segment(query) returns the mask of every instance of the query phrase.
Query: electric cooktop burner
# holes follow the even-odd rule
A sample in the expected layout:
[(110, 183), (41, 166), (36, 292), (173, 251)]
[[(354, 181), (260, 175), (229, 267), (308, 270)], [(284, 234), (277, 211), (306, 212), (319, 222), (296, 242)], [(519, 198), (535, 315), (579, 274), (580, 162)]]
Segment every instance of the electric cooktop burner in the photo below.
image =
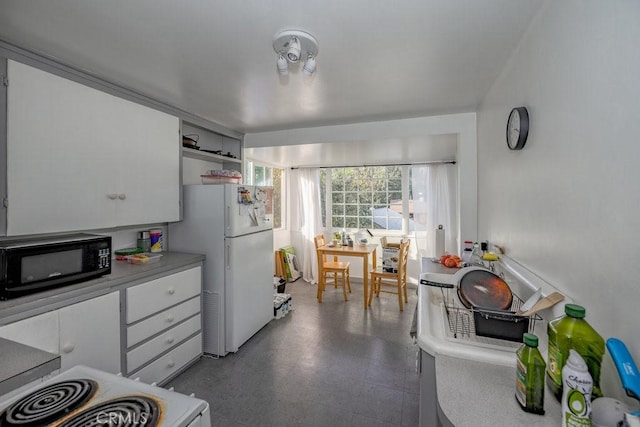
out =
[(76, 379), (52, 384), (27, 395), (14, 403), (0, 415), (0, 426), (11, 426), (30, 427), (41, 426), (53, 421), (58, 420), (84, 404), (96, 393), (98, 385), (94, 380)]
[(160, 417), (160, 411), (156, 402), (151, 398), (144, 396), (134, 395), (113, 399), (91, 407), (76, 414), (61, 424), (60, 427), (81, 427), (104, 426), (133, 427), (153, 427), (158, 425), (158, 421)]
[(75, 366), (27, 390), (16, 393), (4, 400), (0, 398), (0, 427), (182, 427), (211, 427), (208, 403), (203, 400), (145, 383), (85, 366)]

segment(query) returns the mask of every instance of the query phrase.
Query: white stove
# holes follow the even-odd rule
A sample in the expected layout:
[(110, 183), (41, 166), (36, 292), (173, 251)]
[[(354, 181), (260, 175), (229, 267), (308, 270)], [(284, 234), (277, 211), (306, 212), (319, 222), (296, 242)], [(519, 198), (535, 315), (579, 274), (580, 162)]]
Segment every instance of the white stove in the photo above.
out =
[(203, 400), (137, 381), (83, 366), (76, 366), (48, 380), (5, 401), (0, 401), (0, 426), (22, 426), (83, 427), (87, 426), (194, 427), (210, 427), (211, 423), (208, 403)]

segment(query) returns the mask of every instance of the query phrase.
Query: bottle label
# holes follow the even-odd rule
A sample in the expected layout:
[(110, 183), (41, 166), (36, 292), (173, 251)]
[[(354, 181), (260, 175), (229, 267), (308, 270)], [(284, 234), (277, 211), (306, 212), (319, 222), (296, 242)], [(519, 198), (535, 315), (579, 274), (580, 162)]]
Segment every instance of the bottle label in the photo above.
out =
[(565, 376), (563, 396), (563, 402), (562, 400), (564, 414), (563, 419), (563, 426), (571, 427), (591, 426), (591, 400), (592, 380), (588, 373), (585, 377), (572, 372)]
[(516, 379), (516, 390), (515, 395), (517, 399), (522, 406), (526, 408), (527, 407), (526, 394), (526, 386), (527, 368), (518, 358), (517, 362)]
[(561, 386), (562, 384), (562, 368), (564, 364), (563, 356), (559, 348), (555, 342), (549, 342), (548, 349), (548, 362), (547, 371), (548, 375), (553, 381), (556, 385)]
[(562, 425), (568, 427), (591, 427), (592, 423), (590, 418), (579, 418), (572, 414), (568, 412), (565, 415), (565, 419)]

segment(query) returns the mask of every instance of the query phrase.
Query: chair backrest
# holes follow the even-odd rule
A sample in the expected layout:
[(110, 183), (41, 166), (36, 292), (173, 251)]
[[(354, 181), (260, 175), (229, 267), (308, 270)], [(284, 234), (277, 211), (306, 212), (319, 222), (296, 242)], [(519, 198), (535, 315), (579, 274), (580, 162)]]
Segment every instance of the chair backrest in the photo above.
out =
[(317, 249), (320, 247), (325, 245), (325, 239), (324, 235), (320, 234), (315, 236), (314, 237), (315, 248)]
[[(325, 238), (323, 234), (318, 235), (314, 236), (314, 242), (316, 250), (316, 255), (317, 253), (317, 249), (322, 246), (325, 246), (326, 242)], [(323, 254), (322, 259), (322, 263), (327, 262), (327, 256)], [(338, 262), (338, 258), (339, 257), (335, 256), (333, 258), (334, 262)]]
[(399, 258), (398, 267), (398, 280), (401, 280), (402, 282), (406, 282), (406, 277), (410, 240), (408, 239), (400, 244)]
[[(325, 238), (323, 234), (318, 235), (314, 236), (314, 242), (316, 250), (316, 254), (318, 255), (317, 250), (320, 247), (325, 245)], [(320, 262), (326, 262), (326, 256), (322, 256), (322, 261)]]

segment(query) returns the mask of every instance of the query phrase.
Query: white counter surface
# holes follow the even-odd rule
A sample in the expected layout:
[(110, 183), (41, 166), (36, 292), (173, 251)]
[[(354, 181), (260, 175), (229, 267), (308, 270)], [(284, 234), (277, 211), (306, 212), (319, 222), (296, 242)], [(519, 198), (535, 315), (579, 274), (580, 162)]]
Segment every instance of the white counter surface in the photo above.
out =
[(558, 426), (561, 420), (561, 405), (546, 388), (544, 404), (545, 415), (530, 414), (522, 410), (515, 398), (515, 365), (511, 368), (503, 366), (473, 361), (441, 355), (436, 358), (436, 374), (439, 416), (444, 425), (484, 427), (543, 426)]

